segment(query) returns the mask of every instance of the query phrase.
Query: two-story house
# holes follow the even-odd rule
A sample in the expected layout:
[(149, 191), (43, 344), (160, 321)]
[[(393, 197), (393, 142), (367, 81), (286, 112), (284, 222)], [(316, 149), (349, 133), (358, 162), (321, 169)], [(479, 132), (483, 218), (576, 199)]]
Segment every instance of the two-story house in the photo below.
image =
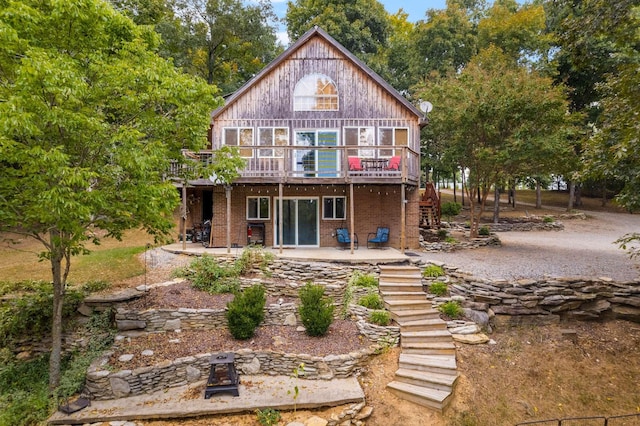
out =
[(198, 226), (207, 220), (212, 222), (210, 241), (212, 247), (242, 246), (255, 242), (274, 247), (336, 247), (335, 228), (346, 228), (358, 235), (360, 246), (364, 245), (368, 234), (383, 226), (390, 229), (388, 245), (399, 249), (417, 248), (419, 244), (420, 127), (426, 123), (424, 114), (354, 55), (318, 27), (310, 30), (252, 79), (227, 99), (223, 106), (212, 112), (211, 150), (190, 154), (204, 159), (224, 144), (237, 147), (247, 164), (240, 177), (227, 187), (206, 178), (189, 182), (185, 204), (188, 208), (187, 227)]

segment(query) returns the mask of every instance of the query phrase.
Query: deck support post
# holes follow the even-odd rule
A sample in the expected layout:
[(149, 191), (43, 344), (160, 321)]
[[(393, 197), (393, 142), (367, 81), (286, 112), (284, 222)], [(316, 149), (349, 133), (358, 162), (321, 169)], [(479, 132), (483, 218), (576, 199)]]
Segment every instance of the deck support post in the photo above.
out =
[(278, 211), (278, 233), (279, 249), (279, 253), (282, 254), (283, 252), (283, 226), (281, 225), (283, 214), (283, 184), (281, 181), (279, 184)]
[(231, 193), (232, 187), (228, 184), (224, 186), (225, 190), (226, 202), (226, 208), (227, 214), (226, 212), (227, 219), (226, 238), (227, 254), (230, 254), (231, 250), (231, 225), (232, 220), (231, 215)]
[(406, 195), (406, 184), (403, 182), (401, 185), (401, 237), (400, 235), (401, 253), (403, 254), (405, 253), (406, 239), (406, 202), (407, 204)]
[(349, 204), (350, 226), (351, 233), (350, 238), (350, 253), (354, 255), (355, 226), (354, 213), (355, 209), (354, 204), (354, 193), (353, 184), (351, 181), (350, 185)]

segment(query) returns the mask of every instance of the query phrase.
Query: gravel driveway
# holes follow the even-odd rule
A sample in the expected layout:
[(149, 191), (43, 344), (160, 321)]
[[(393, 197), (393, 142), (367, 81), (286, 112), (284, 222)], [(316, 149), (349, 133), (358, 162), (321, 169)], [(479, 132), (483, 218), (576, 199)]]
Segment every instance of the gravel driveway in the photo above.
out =
[(463, 250), (446, 253), (425, 253), (422, 257), (427, 261), (431, 260), (443, 262), (479, 277), (491, 279), (503, 278), (508, 279), (575, 276), (609, 277), (617, 281), (627, 281), (640, 279), (640, 259), (632, 259), (613, 242), (625, 234), (632, 232), (640, 232), (640, 215), (597, 212), (587, 212), (588, 220), (575, 219), (562, 221), (566, 229), (559, 231), (503, 232), (497, 233), (503, 246)]

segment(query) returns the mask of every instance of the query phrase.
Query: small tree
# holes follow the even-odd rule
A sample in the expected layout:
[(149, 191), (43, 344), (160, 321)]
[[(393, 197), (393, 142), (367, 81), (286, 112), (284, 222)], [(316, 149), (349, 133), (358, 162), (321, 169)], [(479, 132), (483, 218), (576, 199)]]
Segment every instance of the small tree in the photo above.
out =
[(333, 320), (334, 307), (332, 299), (324, 296), (324, 287), (320, 285), (314, 285), (308, 282), (299, 292), (299, 296), (301, 300), (301, 305), (299, 309), (300, 316), (307, 333), (312, 336), (322, 336), (326, 333)]
[(256, 329), (264, 319), (264, 310), (266, 299), (264, 289), (261, 285), (254, 285), (237, 294), (233, 300), (227, 304), (227, 310), (226, 315), (230, 332), (236, 339), (245, 340), (251, 338), (254, 334)]

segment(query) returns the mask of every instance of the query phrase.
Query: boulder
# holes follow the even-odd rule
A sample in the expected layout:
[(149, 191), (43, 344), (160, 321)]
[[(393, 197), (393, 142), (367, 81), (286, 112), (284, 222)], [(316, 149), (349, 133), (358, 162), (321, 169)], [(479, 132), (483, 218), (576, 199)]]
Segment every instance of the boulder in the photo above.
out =
[(489, 337), (482, 333), (478, 333), (476, 334), (452, 334), (452, 338), (457, 342), (467, 344), (483, 344), (489, 342)]

